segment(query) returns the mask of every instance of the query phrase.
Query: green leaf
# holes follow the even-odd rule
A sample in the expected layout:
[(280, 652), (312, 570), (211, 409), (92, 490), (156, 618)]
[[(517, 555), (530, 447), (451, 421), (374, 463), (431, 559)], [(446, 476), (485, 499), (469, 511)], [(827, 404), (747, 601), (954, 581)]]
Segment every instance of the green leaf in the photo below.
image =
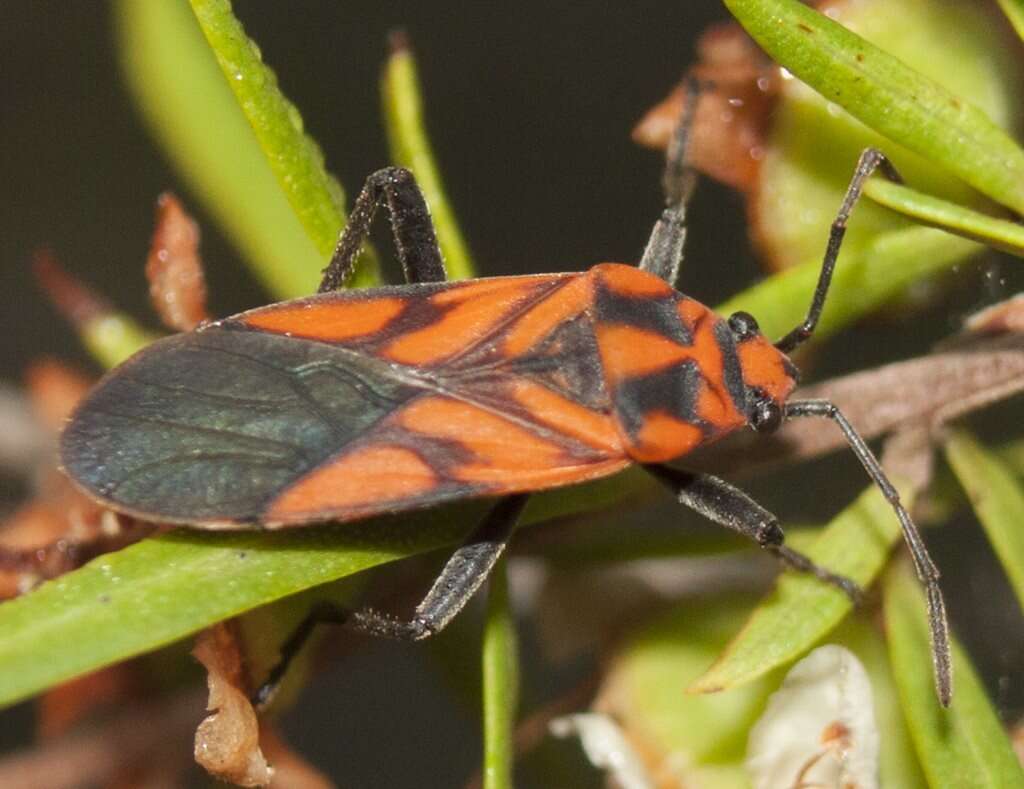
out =
[(651, 624), (630, 635), (610, 665), (599, 696), (605, 701), (600, 705), (622, 725), (632, 742), (651, 755), (680, 754), (691, 767), (685, 774), (695, 786), (740, 786), (748, 731), (763, 710), (766, 698), (782, 677), (762, 677), (760, 681), (713, 696), (686, 695), (682, 689), (697, 677), (720, 651), (751, 602), (749, 597), (716, 598), (680, 604)]
[[(782, 79), (780, 94), (767, 131), (760, 171), (758, 197), (750, 203), (751, 219), (758, 228), (759, 248), (770, 255), (773, 269), (781, 270), (821, 256), (829, 230), (861, 152), (868, 147), (880, 148), (894, 161), (904, 179), (920, 191), (984, 212), (992, 203), (955, 176), (868, 127), (797, 79)], [(1015, 76), (1020, 68), (987, 18), (969, 5), (915, 0), (865, 0), (836, 7), (842, 24), (956, 94), (969, 97), (998, 123), (1008, 127), (1016, 119)], [(857, 250), (875, 235), (908, 227), (909, 220), (881, 206), (861, 200), (848, 224), (843, 247), (847, 252)]]
[[(744, 686), (716, 694), (695, 695), (678, 692), (681, 687), (697, 678), (720, 652), (747, 611), (750, 599), (719, 597), (675, 604), (669, 614), (627, 636), (613, 661), (599, 696), (599, 706), (611, 712), (644, 753), (687, 765), (682, 777), (699, 786), (749, 787), (749, 777), (743, 767), (750, 729), (764, 710), (768, 694), (777, 689), (782, 677), (781, 669)], [(880, 745), (880, 785), (912, 789), (925, 786), (895, 692), (885, 648), (878, 629), (863, 616), (847, 618), (828, 639), (852, 650), (863, 663), (870, 677), (878, 726), (885, 734)]]
[(168, 156), (255, 271), (263, 283), (278, 299), (306, 295), (315, 289), (325, 259), (311, 241), (289, 205), (185, 0), (146, 2), (119, 0), (114, 5), (119, 51), (124, 75), (141, 111)]
[[(12, 703), (67, 679), (173, 642), (212, 624), (295, 593), (384, 563), (455, 543), (481, 518), (489, 503), (472, 501), (449, 507), (339, 526), (291, 529), (274, 532), (207, 532), (179, 529), (98, 558), (79, 569), (42, 585), (25, 596), (0, 604), (0, 705)], [(635, 469), (606, 480), (535, 497), (522, 517), (525, 524), (594, 510), (624, 499), (644, 475)]]
[[(190, 0), (191, 7), (230, 87), (250, 124), (282, 190), (323, 260), (330, 258), (346, 220), (345, 195), (339, 183), (326, 171), (322, 151), (304, 129), (300, 113), (280, 91), (275, 74), (264, 64), (258, 46), (249, 38), (233, 13), (230, 0)], [(358, 287), (377, 283), (377, 271), (371, 257), (363, 254), (351, 284)]]
[(381, 88), (386, 128), (393, 162), (413, 171), (430, 208), (439, 244), (445, 259), (446, 270), (451, 280), (474, 277), (474, 264), (445, 192), (426, 131), (423, 115), (420, 86), (414, 56), (403, 41), (399, 40), (395, 45), (383, 72)]
[[(948, 269), (981, 247), (973, 242), (927, 227), (911, 227), (878, 235), (858, 250), (843, 251), (836, 267), (829, 297), (814, 339), (821, 340), (884, 304), (917, 279)], [(756, 316), (763, 332), (770, 337), (782, 335), (804, 319), (821, 267), (820, 257), (776, 275), (730, 299), (715, 309), (725, 316), (739, 310), (745, 310)]]
[(983, 447), (965, 429), (952, 432), (945, 445), (946, 457), (967, 494), (1010, 580), (1020, 605), (1024, 608), (1024, 531), (1021, 527), (1024, 520), (1024, 489), (1021, 482), (997, 456)]
[(1019, 36), (1024, 40), (1024, 0), (997, 0), (1001, 8)]
[[(850, 599), (839, 590), (809, 575), (786, 572), (781, 575), (775, 588), (750, 616), (743, 628), (709, 669), (687, 689), (689, 693), (708, 693), (729, 689), (752, 681), (800, 656), (839, 624), (852, 607)], [(832, 521), (806, 552), (811, 559), (832, 572), (844, 575), (866, 588), (881, 570), (893, 545), (900, 538), (900, 530), (894, 512), (876, 488), (871, 487)]]
[(124, 313), (112, 311), (86, 321), (76, 328), (83, 345), (96, 360), (105, 367), (110, 368), (120, 363), (159, 337), (145, 329), (133, 319)]
[(914, 219), (919, 223), (946, 230), (1017, 256), (1024, 256), (1024, 226), (1017, 223), (988, 216), (956, 204), (915, 190), (879, 177), (873, 177), (865, 183), (864, 194), (884, 206)]
[(483, 783), (484, 789), (509, 789), (513, 786), (514, 744), (513, 732), (518, 702), (518, 660), (515, 624), (509, 602), (507, 563), (503, 557), (490, 576), (482, 655), (483, 669), (483, 730), (484, 740)]
[(765, 51), (798, 78), (881, 134), (947, 169), (983, 193), (1019, 212), (1024, 211), (1024, 151), (981, 110), (903, 63), (899, 59), (796, 0), (724, 0), (727, 7)]
[(954, 696), (950, 708), (943, 709), (936, 698), (929, 669), (931, 652), (924, 598), (909, 562), (901, 561), (886, 574), (884, 593), (886, 622), (891, 660), (912, 737), (930, 786), (963, 789), (982, 787), (1005, 789), (1024, 786), (1024, 774), (1005, 733), (968, 658), (958, 643), (953, 643)]

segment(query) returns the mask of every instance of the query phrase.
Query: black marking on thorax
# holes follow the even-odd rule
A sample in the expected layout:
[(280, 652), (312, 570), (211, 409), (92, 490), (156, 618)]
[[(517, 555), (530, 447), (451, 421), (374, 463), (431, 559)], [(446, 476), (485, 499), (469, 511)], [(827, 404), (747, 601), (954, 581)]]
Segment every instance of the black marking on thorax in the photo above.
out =
[(599, 278), (595, 278), (596, 285), (594, 307), (596, 321), (604, 323), (623, 325), (655, 333), (680, 344), (689, 346), (693, 344), (693, 338), (681, 319), (677, 307), (679, 300), (685, 297), (677, 293), (672, 293), (662, 297), (634, 297), (623, 295), (607, 287)]
[(652, 374), (630, 378), (620, 383), (615, 393), (615, 408), (621, 425), (631, 440), (637, 441), (647, 417), (653, 412), (664, 412), (697, 427), (704, 428), (703, 421), (698, 419), (696, 413), (696, 404), (701, 382), (701, 375), (695, 361), (689, 360)]
[(747, 389), (743, 379), (743, 374), (736, 347), (736, 342), (726, 321), (722, 320), (716, 315), (710, 313), (716, 322), (713, 329), (716, 342), (722, 354), (723, 366), (723, 382), (726, 390), (737, 410), (742, 414), (746, 415), (748, 411)]

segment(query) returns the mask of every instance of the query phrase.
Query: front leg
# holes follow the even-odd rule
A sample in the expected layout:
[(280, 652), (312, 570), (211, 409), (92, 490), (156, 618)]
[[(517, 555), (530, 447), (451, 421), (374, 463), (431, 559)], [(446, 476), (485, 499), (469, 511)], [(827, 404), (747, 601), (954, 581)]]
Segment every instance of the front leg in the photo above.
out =
[(861, 601), (863, 594), (857, 583), (843, 576), (835, 574), (818, 565), (805, 555), (784, 545), (784, 535), (777, 518), (736, 487), (712, 475), (678, 470), (662, 465), (644, 466), (650, 473), (672, 490), (680, 502), (712, 521), (748, 537), (793, 569), (810, 574), (840, 589), (856, 604)]
[(346, 226), (341, 235), (330, 262), (324, 270), (318, 292), (323, 293), (339, 289), (352, 272), (356, 258), (369, 231), (377, 208), (385, 200), (390, 215), (394, 241), (407, 283), (446, 281), (446, 275), (443, 260), (427, 205), (413, 175), (409, 170), (398, 167), (387, 167), (370, 175), (356, 200)]

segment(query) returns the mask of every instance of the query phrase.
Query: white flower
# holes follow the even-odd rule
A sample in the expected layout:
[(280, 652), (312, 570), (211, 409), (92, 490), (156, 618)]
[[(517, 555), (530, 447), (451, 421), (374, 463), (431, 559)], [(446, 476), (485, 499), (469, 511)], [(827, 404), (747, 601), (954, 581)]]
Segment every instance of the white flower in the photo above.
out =
[(826, 645), (815, 650), (791, 669), (779, 690), (770, 698), (765, 712), (751, 731), (748, 742), (747, 767), (756, 789), (797, 789), (811, 787), (819, 789), (878, 789), (879, 734), (874, 714), (871, 686), (862, 664), (848, 649), (834, 645)]

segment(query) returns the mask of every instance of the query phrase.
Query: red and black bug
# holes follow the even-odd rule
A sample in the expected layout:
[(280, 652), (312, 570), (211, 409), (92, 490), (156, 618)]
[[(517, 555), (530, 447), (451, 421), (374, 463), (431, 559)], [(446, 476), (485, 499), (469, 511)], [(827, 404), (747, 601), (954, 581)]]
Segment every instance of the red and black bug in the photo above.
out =
[[(684, 160), (684, 122), (666, 173), (667, 206), (655, 226), (639, 267), (604, 262), (586, 272), (448, 282), (426, 206), (410, 172), (397, 168), (383, 169), (367, 179), (316, 296), (252, 310), (155, 343), (106, 376), (76, 411), (62, 435), (61, 458), (68, 475), (105, 506), (143, 518), (207, 529), (276, 528), (404, 511), (467, 497), (498, 497), (497, 505), (452, 559), (409, 621), (326, 606), (314, 610), (282, 648), (282, 660), (256, 697), (265, 700), (316, 623), (331, 620), (390, 637), (418, 639), (441, 630), (480, 586), (508, 542), (529, 492), (600, 478), (637, 462), (674, 490), (680, 502), (754, 540), (791, 566), (809, 572), (857, 597), (857, 587), (786, 546), (777, 519), (739, 490), (718, 478), (663, 465), (744, 426), (771, 433), (787, 418), (817, 416), (833, 420), (896, 512), (928, 594), (939, 696), (947, 704), (951, 693), (948, 640), (938, 575), (906, 510), (869, 449), (836, 407), (827, 401), (789, 401), (799, 374), (786, 354), (811, 336), (822, 310), (845, 225), (865, 178), (879, 166), (895, 177), (881, 153), (864, 152), (833, 227), (813, 300), (803, 323), (773, 345), (762, 336), (752, 316), (738, 312), (726, 320), (673, 288), (682, 256), (685, 208), (693, 177)], [(386, 202), (408, 285), (359, 291), (339, 291), (381, 202)]]

